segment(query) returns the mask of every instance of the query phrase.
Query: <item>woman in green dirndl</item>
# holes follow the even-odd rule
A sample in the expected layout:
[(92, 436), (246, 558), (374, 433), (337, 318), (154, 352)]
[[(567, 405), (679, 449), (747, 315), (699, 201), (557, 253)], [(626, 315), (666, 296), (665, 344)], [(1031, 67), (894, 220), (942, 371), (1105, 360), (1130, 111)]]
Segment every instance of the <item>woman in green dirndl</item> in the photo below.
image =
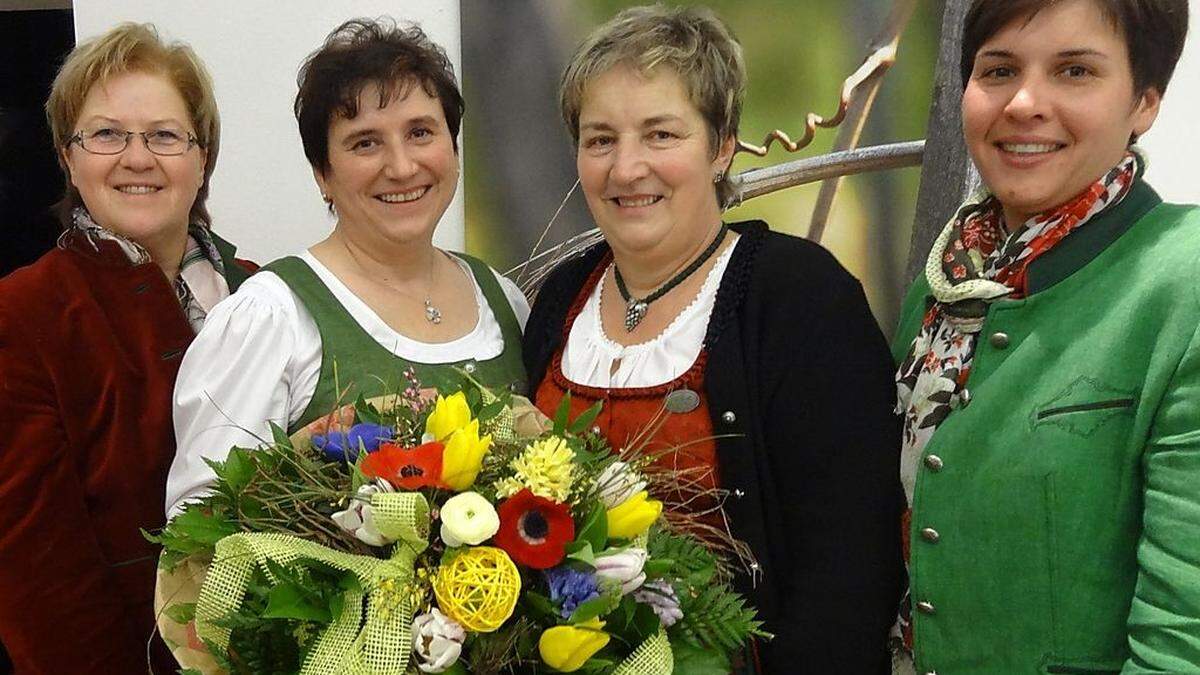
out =
[(455, 193), (459, 175), (458, 135), (464, 106), (448, 56), (417, 27), (397, 27), (383, 21), (351, 20), (337, 28), (301, 68), (295, 111), (305, 152), (323, 197), (338, 220), (330, 236), (302, 253), (272, 262), (211, 313), (208, 323), (184, 358), (174, 398), (178, 450), (167, 483), (166, 507), (172, 517), (188, 501), (202, 496), (215, 476), (204, 460), (223, 460), (232, 446), (253, 447), (271, 436), (271, 423), (293, 434), (359, 398), (402, 392), (411, 387), (444, 388), (462, 381), (463, 373), (491, 388), (520, 388), (524, 379), (520, 340), (529, 305), (518, 288), (477, 259), (436, 249), (431, 237)]

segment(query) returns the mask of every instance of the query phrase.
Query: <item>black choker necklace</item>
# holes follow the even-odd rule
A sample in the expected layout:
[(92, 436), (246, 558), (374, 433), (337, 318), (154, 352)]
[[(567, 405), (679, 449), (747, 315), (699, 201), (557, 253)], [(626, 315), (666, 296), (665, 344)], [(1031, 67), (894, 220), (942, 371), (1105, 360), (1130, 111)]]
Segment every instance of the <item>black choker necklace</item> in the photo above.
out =
[(627, 332), (632, 332), (645, 316), (648, 310), (649, 304), (660, 298), (685, 280), (705, 263), (717, 250), (725, 238), (728, 228), (726, 224), (722, 223), (721, 228), (714, 239), (703, 252), (684, 269), (657, 289), (645, 297), (640, 299), (631, 296), (619, 269), (614, 262), (614, 275), (617, 287), (623, 300), (626, 302), (625, 325)]

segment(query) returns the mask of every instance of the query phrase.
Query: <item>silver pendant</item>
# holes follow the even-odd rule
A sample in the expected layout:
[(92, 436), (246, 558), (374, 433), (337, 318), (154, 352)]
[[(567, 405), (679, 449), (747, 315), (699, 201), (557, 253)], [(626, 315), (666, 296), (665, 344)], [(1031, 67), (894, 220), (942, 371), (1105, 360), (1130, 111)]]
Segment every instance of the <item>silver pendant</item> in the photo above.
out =
[(439, 325), (442, 320), (442, 315), (439, 309), (434, 306), (427, 297), (424, 302), (425, 308), (425, 317), (428, 322)]
[(631, 298), (627, 303), (627, 307), (625, 317), (625, 327), (627, 332), (631, 332), (644, 318), (648, 310), (648, 304), (635, 298)]
[(700, 397), (698, 393), (690, 389), (685, 388), (670, 392), (665, 399), (665, 407), (667, 411), (676, 414), (682, 414), (691, 412), (699, 407), (700, 403)]

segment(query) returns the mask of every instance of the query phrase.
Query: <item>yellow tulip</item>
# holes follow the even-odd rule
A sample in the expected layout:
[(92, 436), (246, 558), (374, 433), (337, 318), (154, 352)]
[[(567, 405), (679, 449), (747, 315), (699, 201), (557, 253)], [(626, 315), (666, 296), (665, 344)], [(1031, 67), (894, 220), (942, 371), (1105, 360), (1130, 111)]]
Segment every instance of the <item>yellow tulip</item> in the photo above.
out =
[(438, 396), (433, 411), (427, 419), (425, 431), (432, 435), (434, 441), (444, 442), (454, 432), (467, 426), (471, 420), (471, 412), (464, 393), (460, 391), (448, 397)]
[(604, 622), (597, 617), (577, 625), (556, 626), (543, 631), (538, 644), (541, 659), (548, 665), (562, 672), (573, 672), (579, 669), (597, 652), (606, 646), (610, 639), (609, 634), (603, 632)]
[(617, 506), (607, 510), (607, 516), (608, 534), (610, 538), (631, 539), (644, 533), (660, 517), (663, 506), (661, 501), (648, 499), (648, 492), (642, 491), (635, 494)]
[(445, 443), (443, 455), (442, 482), (455, 491), (462, 491), (472, 487), (480, 470), (483, 458), (488, 451), (492, 442), (491, 435), (479, 436), (479, 420), (471, 420), (465, 427), (453, 432)]

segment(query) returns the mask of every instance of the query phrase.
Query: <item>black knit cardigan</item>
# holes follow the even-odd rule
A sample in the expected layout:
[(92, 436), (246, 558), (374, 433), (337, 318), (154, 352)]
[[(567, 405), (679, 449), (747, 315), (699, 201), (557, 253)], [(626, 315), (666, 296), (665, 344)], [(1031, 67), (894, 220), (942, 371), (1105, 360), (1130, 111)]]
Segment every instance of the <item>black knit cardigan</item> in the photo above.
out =
[[(753, 588), (748, 574), (736, 582), (755, 605), (776, 639), (759, 648), (764, 673), (888, 673), (887, 633), (894, 620), (903, 576), (900, 542), (902, 498), (899, 476), (900, 427), (894, 412), (895, 388), (889, 348), (870, 312), (860, 285), (824, 248), (805, 240), (769, 231), (765, 223), (754, 221), (730, 225), (741, 237), (721, 281), (703, 345), (708, 354), (704, 383), (717, 444), (720, 482), (733, 496), (725, 505), (735, 535), (751, 545), (762, 573)], [(524, 361), (534, 393), (563, 340), (566, 315), (585, 282), (610, 249), (603, 242), (556, 268), (541, 287), (525, 330)]]

